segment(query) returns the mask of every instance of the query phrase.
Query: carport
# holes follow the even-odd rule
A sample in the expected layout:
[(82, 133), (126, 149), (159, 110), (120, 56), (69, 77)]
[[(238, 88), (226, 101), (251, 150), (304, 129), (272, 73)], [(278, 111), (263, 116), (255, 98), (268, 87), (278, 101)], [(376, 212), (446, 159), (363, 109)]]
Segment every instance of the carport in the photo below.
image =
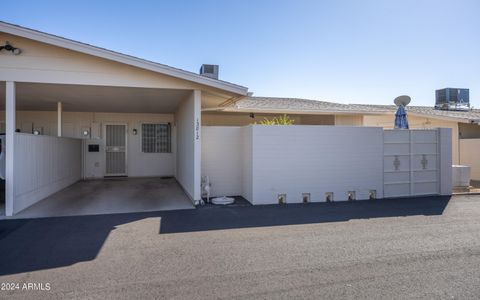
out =
[[(183, 160), (188, 160), (188, 150), (194, 148), (193, 133), (190, 146), (186, 141), (181, 141), (185, 134), (182, 130), (195, 122), (183, 111), (195, 103), (195, 96), (201, 94), (194, 91), (182, 90), (72, 85), (22, 82), (13, 84), (15, 92), (14, 161), (13, 173), (14, 191), (13, 213), (20, 217), (29, 217), (73, 215), (193, 208), (195, 191), (188, 191), (189, 177), (176, 167), (182, 168)], [(145, 131), (157, 133), (165, 137), (160, 141), (152, 141)], [(6, 83), (6, 89), (11, 88), (13, 83)], [(7, 149), (11, 148), (11, 143), (7, 142)], [(9, 206), (7, 201), (7, 214)]]
[[(71, 205), (92, 204), (93, 199), (104, 199), (108, 196), (119, 200), (110, 204), (113, 209), (127, 199), (141, 199), (131, 207), (142, 211), (142, 200), (146, 210), (185, 208), (184, 200), (162, 202), (164, 206), (156, 206), (151, 195), (171, 195), (172, 199), (188, 198), (191, 206), (200, 200), (201, 126), (201, 110), (214, 108), (246, 95), (247, 88), (93, 46), (0, 22), (0, 40), (5, 40), (22, 50), (20, 56), (5, 52), (0, 53), (0, 101), (5, 104), (3, 128), (6, 135), (6, 161), (5, 216), (12, 216), (36, 204), (52, 214), (59, 198), (67, 198), (81, 191), (86, 193), (70, 200), (86, 199)], [(142, 184), (136, 185), (132, 178), (154, 178), (165, 190), (148, 195), (148, 189), (142, 190)], [(102, 212), (102, 204), (96, 203), (77, 210), (97, 213)], [(116, 186), (105, 178), (129, 178)], [(87, 180), (99, 180), (97, 188), (82, 188), (89, 185)], [(138, 193), (138, 197), (131, 197), (133, 193), (120, 191), (126, 186)], [(103, 210), (103, 212), (126, 212), (124, 203), (122, 209)], [(169, 184), (162, 184), (162, 180), (171, 180)]]
[(119, 213), (144, 212), (166, 210), (193, 209), (194, 206), (174, 177), (166, 178), (155, 177), (147, 178), (115, 178), (80, 181), (38, 202), (15, 215), (16, 218), (30, 218), (60, 216), (90, 215)]

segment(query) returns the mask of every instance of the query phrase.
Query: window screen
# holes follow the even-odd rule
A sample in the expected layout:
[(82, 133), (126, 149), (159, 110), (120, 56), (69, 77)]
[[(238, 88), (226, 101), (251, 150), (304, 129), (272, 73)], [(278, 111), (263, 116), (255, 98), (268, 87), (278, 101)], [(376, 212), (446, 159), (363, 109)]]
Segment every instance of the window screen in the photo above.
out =
[(171, 129), (170, 124), (142, 124), (142, 152), (147, 153), (171, 153)]

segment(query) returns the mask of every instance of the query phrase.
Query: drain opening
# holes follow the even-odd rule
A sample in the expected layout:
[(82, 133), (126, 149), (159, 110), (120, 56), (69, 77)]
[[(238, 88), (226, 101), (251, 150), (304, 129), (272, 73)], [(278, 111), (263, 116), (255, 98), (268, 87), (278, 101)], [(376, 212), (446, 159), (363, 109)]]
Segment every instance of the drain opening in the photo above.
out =
[(334, 200), (334, 193), (332, 192), (326, 192), (325, 195), (325, 201), (328, 202), (333, 202)]
[(355, 191), (348, 191), (347, 196), (348, 201), (352, 201), (356, 200), (356, 195)]
[(302, 202), (305, 203), (309, 203), (311, 198), (311, 194), (309, 193), (303, 193), (302, 196)]

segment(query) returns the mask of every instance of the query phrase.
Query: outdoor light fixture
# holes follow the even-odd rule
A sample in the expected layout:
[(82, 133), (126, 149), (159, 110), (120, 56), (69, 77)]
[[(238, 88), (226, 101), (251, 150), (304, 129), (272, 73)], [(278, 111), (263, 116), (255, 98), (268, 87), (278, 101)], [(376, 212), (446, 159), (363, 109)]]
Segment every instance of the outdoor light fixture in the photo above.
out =
[(138, 132), (137, 129), (133, 129), (133, 135), (137, 135)]
[(4, 50), (9, 51), (10, 51), (15, 55), (19, 55), (21, 53), (21, 49), (14, 47), (13, 46), (8, 43), (10, 42), (6, 42), (6, 44), (2, 46), (0, 46), (0, 51)]

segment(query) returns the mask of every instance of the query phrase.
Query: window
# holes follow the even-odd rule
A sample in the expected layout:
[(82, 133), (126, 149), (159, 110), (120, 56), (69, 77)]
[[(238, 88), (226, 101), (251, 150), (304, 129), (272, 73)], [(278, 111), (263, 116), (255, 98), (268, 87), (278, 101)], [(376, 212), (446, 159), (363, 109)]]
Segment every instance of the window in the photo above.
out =
[(169, 123), (167, 124), (142, 124), (142, 152), (147, 153), (171, 153), (171, 127)]

